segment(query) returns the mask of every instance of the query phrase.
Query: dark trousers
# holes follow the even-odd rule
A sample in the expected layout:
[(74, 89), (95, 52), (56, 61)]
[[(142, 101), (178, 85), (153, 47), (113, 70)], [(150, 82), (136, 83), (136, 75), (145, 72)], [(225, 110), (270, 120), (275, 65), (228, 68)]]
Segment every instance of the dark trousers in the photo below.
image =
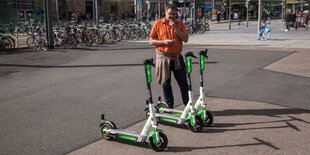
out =
[[(175, 67), (174, 62), (172, 62), (170, 67), (170, 71), (172, 71), (177, 82), (180, 88), (181, 92), (182, 100), (185, 106), (187, 104), (189, 99), (188, 92), (188, 86), (186, 74), (186, 67), (182, 56), (180, 56), (180, 61), (181, 69), (177, 70), (175, 70)], [(173, 108), (174, 104), (174, 99), (171, 84), (171, 76), (167, 81), (162, 84), (162, 85), (164, 96), (165, 101), (167, 102), (170, 108)], [(171, 75), (172, 77), (172, 74)]]

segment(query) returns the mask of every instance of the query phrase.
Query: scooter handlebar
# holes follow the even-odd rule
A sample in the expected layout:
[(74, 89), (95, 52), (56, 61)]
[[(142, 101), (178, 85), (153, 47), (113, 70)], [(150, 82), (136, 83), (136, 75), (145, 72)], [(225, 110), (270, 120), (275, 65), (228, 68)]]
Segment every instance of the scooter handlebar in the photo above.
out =
[(205, 51), (201, 51), (200, 50), (199, 55), (201, 55), (207, 58), (208, 60), (208, 54), (207, 56), (208, 49), (203, 50)]
[(147, 65), (148, 64), (152, 66), (155, 66), (153, 59), (147, 59), (144, 61), (144, 65)]
[(186, 52), (185, 55), (185, 57), (189, 57), (198, 58), (192, 53), (194, 52)]

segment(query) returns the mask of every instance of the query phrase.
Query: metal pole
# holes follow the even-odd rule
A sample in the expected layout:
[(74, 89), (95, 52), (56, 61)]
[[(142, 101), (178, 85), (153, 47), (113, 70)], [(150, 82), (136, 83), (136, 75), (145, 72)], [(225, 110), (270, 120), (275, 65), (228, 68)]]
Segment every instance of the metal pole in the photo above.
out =
[[(258, 11), (258, 23), (257, 32), (258, 34), (261, 28), (261, 0), (259, 0)], [(258, 39), (259, 39), (259, 38), (258, 37)]]
[(183, 8), (182, 13), (183, 15), (184, 23), (186, 23), (186, 17), (187, 15), (185, 11), (186, 11), (185, 8), (185, 2), (183, 0)]
[(194, 25), (195, 23), (195, 30), (196, 28), (197, 21), (196, 12), (197, 12), (196, 9), (196, 0), (194, 0), (194, 8), (193, 12), (194, 10), (193, 14), (193, 18), (195, 22)]
[(167, 4), (167, 0), (165, 0), (165, 4), (164, 7), (165, 5), (165, 9), (166, 11)]
[(93, 23), (95, 26), (96, 22), (96, 9), (95, 4), (96, 0), (93, 0)]
[(212, 0), (212, 8), (211, 12), (213, 12), (215, 5), (215, 0)]
[(246, 24), (248, 28), (249, 24), (249, 3), (248, 5), (249, 1), (250, 0), (246, 0), (246, 6), (247, 10), (246, 17), (246, 22), (248, 24)]
[(17, 24), (19, 20), (18, 17), (19, 19), (19, 14), (17, 0), (15, 0), (16, 5), (15, 3), (16, 7), (16, 14), (15, 12), (16, 16), (15, 28), (16, 36), (16, 43), (18, 49), (19, 45), (18, 39), (19, 41), (18, 37)]
[(229, 31), (231, 28), (231, 9), (232, 11), (231, 4), (231, 0), (229, 0)]
[(149, 22), (150, 18), (150, 1), (148, 0), (146, 1), (147, 7), (147, 13), (146, 18), (147, 16), (147, 22)]
[(158, 19), (162, 18), (161, 17), (161, 0), (158, 0)]
[(99, 21), (98, 14), (98, 0), (95, 0), (95, 23), (97, 27), (98, 25), (98, 19)]
[(44, 0), (44, 5), (45, 11), (44, 9), (45, 17), (46, 29), (46, 33), (48, 44), (49, 49), (50, 49), (54, 48), (53, 31), (52, 17), (51, 14), (52, 16), (51, 9), (51, 1), (49, 0)]
[(59, 25), (59, 11), (58, 4), (58, 0), (55, 0), (56, 5), (55, 3), (56, 13), (57, 25)]
[(285, 7), (284, 0), (282, 0), (282, 15), (281, 13), (282, 17), (282, 22), (284, 22), (284, 19), (285, 15), (284, 13), (285, 9), (284, 11)]

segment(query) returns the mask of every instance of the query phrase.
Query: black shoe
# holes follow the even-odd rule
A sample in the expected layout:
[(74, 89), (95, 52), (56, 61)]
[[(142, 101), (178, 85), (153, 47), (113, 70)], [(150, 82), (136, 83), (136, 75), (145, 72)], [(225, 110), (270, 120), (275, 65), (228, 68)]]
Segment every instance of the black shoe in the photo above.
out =
[(169, 104), (168, 102), (168, 106), (171, 110), (172, 109), (174, 108), (174, 104)]
[(169, 109), (173, 109), (174, 105), (173, 103), (166, 102), (168, 106)]

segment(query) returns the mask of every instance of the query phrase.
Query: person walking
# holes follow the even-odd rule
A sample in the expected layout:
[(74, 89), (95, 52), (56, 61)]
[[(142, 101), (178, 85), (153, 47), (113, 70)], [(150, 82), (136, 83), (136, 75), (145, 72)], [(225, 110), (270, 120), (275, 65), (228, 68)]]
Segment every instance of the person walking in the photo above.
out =
[(237, 15), (238, 26), (242, 25), (241, 24), (241, 11), (239, 11)]
[(307, 30), (308, 28), (309, 14), (309, 11), (307, 10), (303, 12), (303, 25)]
[(188, 93), (188, 87), (186, 75), (186, 70), (185, 63), (183, 57), (181, 53), (183, 49), (183, 42), (188, 42), (189, 35), (184, 24), (181, 20), (176, 19), (177, 7), (173, 4), (168, 4), (165, 11), (165, 17), (162, 18), (156, 21), (155, 22), (150, 33), (150, 44), (156, 47), (156, 73), (159, 83), (162, 87), (165, 101), (169, 106), (169, 108), (173, 108), (174, 104), (174, 98), (171, 85), (171, 72), (173, 72), (175, 79), (180, 87), (182, 100), (185, 106), (189, 100)]
[(220, 23), (221, 17), (221, 13), (219, 12), (218, 11), (216, 15), (218, 16), (216, 16), (217, 18), (218, 23)]

